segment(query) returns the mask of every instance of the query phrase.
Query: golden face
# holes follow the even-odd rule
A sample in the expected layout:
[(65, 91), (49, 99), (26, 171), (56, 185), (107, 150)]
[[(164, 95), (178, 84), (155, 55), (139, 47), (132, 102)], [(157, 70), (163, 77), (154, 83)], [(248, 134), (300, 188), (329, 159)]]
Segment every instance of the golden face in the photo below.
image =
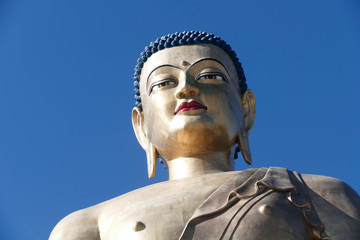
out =
[(243, 114), (238, 79), (236, 70), (231, 59), (223, 50), (216, 46), (207, 44), (174, 47), (162, 50), (152, 55), (144, 65), (141, 73), (140, 90), (143, 108), (143, 131), (146, 136), (160, 154), (167, 160), (202, 153), (212, 152), (229, 151), (242, 124)]

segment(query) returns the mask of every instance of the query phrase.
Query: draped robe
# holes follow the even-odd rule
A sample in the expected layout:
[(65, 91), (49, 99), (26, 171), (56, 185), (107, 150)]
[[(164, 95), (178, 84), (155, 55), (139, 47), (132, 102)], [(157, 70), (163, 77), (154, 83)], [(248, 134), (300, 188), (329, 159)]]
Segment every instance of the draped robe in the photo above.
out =
[(191, 239), (195, 240), (228, 239), (254, 240), (279, 239), (295, 240), (306, 239), (320, 239), (325, 240), (330, 239), (325, 232), (324, 226), (321, 222), (316, 211), (313, 206), (306, 185), (299, 174), (284, 168), (274, 167), (269, 168), (249, 169), (241, 172), (230, 179), (209, 196), (196, 211), (186, 225), (179, 240)]

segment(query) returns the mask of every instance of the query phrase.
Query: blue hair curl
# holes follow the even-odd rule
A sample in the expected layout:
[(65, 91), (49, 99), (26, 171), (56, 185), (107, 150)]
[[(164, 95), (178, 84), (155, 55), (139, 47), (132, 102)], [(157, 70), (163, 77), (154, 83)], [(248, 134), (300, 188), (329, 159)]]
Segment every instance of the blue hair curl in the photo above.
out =
[(137, 64), (135, 68), (134, 79), (135, 105), (141, 109), (142, 109), (142, 105), (141, 100), (139, 86), (140, 88), (140, 76), (144, 63), (149, 59), (151, 55), (166, 48), (171, 48), (171, 47), (187, 45), (204, 44), (211, 44), (219, 47), (225, 51), (229, 56), (233, 62), (236, 69), (239, 80), (240, 89), (242, 93), (246, 91), (247, 87), (245, 75), (243, 69), (239, 60), (229, 44), (228, 44), (218, 36), (204, 32), (196, 31), (185, 31), (181, 33), (176, 32), (176, 33), (166, 35), (156, 39), (156, 40), (145, 47), (144, 51), (140, 54), (140, 58), (137, 60)]

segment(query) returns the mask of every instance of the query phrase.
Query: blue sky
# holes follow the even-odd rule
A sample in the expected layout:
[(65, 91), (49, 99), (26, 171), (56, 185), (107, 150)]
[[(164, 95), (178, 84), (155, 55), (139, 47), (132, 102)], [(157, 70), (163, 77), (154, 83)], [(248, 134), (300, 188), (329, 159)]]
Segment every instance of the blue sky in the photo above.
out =
[[(49, 1), (42, 0), (25, 1), (0, 0), (0, 185), (0, 239), (31, 240), (46, 239), (57, 222), (69, 213), (98, 203), (143, 186), (166, 180), (167, 172), (161, 165), (154, 180), (147, 180), (145, 154), (134, 136), (130, 118), (131, 109), (134, 105), (132, 75), (139, 54), (148, 43), (157, 37), (178, 31), (191, 30), (207, 31), (219, 35), (233, 47), (243, 64), (249, 87), (253, 90), (257, 101), (257, 117), (250, 137), (254, 163), (252, 167), (279, 166), (300, 172), (333, 176), (350, 184), (356, 191), (360, 193), (360, 109), (359, 82), (360, 58), (360, 5), (358, 1), (205, 1)], [(243, 161), (236, 161), (236, 170), (248, 168)]]

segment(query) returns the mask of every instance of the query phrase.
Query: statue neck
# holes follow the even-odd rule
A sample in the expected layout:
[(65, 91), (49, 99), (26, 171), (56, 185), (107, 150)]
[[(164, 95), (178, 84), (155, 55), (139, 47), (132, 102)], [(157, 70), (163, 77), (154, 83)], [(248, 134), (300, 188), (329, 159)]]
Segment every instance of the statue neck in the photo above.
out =
[(182, 157), (167, 161), (167, 164), (169, 176), (169, 180), (179, 179), (183, 178), (199, 176), (202, 175), (212, 173), (231, 171), (234, 170), (233, 161), (229, 156), (230, 154), (226, 152), (214, 152), (210, 153), (198, 154), (186, 157)]

